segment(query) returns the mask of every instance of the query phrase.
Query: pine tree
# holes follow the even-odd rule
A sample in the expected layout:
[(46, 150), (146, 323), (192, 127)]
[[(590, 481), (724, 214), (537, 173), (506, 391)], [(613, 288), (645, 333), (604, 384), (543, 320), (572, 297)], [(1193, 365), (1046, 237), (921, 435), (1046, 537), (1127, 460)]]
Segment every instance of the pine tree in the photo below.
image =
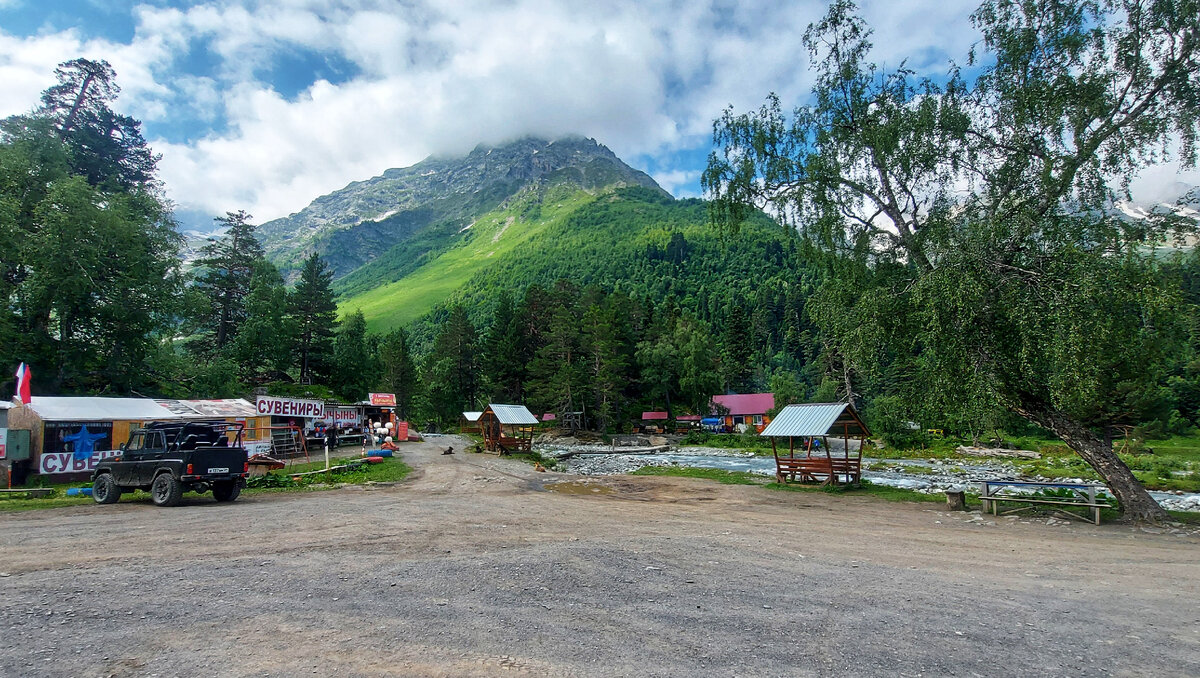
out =
[(128, 116), (117, 114), (110, 107), (120, 92), (115, 72), (107, 62), (79, 58), (61, 64), (54, 70), (59, 82), (45, 91), (38, 114), (53, 120), (60, 138), (71, 149), (70, 160), (74, 173), (84, 176), (92, 186), (105, 183), (122, 188), (148, 187), (153, 183), (159, 156), (153, 154), (143, 138), (140, 122)]
[(335, 369), (331, 379), (331, 385), (335, 393), (347, 402), (356, 402), (365, 398), (370, 387), (375, 381), (376, 366), (368, 345), (365, 318), (361, 309), (343, 318), (334, 343), (334, 359)]
[(232, 345), (232, 354), (240, 367), (240, 374), (247, 383), (256, 384), (276, 377), (287, 370), (292, 360), (295, 328), (287, 314), (288, 304), (288, 295), (281, 276), (273, 264), (263, 259), (256, 262), (250, 284), (250, 290), (244, 301), (246, 317), (239, 327)]
[(628, 366), (620, 335), (619, 322), (611, 305), (593, 304), (582, 317), (581, 348), (585, 354), (584, 368), (590, 393), (591, 414), (598, 429), (604, 432), (619, 416), (624, 403), (623, 390), (629, 381)]
[(463, 306), (455, 306), (451, 310), (448, 318), (435, 340), (425, 366), (425, 380), (428, 386), (428, 402), (434, 416), (444, 424), (457, 420), (464, 408), (474, 406), (478, 392), (477, 333)]
[(544, 343), (537, 351), (529, 369), (529, 393), (531, 402), (540, 410), (559, 413), (579, 410), (583, 406), (585, 393), (583, 356), (579, 345), (580, 337), (577, 289), (560, 281), (555, 288), (543, 333)]
[(752, 348), (750, 328), (750, 321), (744, 307), (737, 302), (727, 307), (721, 345), (721, 374), (724, 388), (729, 391), (744, 392), (748, 384), (752, 366)]
[(378, 348), (379, 377), (378, 386), (381, 392), (395, 393), (397, 413), (402, 419), (409, 419), (413, 413), (413, 404), (419, 387), (416, 364), (411, 352), (407, 333), (402, 329), (397, 329), (382, 338)]
[(214, 219), (228, 230), (201, 249), (202, 257), (196, 262), (204, 271), (197, 281), (197, 286), (208, 297), (210, 305), (207, 313), (209, 329), (214, 335), (216, 349), (220, 351), (233, 339), (237, 328), (246, 318), (245, 297), (250, 293), (251, 281), (257, 266), (264, 256), (263, 248), (254, 235), (255, 226), (250, 223), (251, 216), (240, 209), (237, 213), (227, 212), (225, 217)]
[(481, 342), (480, 361), (485, 383), (484, 388), (492, 400), (498, 402), (522, 402), (523, 396), (526, 364), (521, 355), (521, 325), (511, 296), (506, 292), (500, 296), (490, 325)]
[(296, 351), (301, 383), (312, 383), (313, 379), (326, 380), (333, 374), (333, 341), (337, 324), (337, 307), (331, 287), (333, 273), (315, 251), (305, 262), (299, 280), (289, 296), (289, 316), (296, 330)]
[(694, 412), (703, 415), (708, 415), (712, 396), (718, 393), (720, 378), (717, 367), (715, 343), (708, 328), (692, 317), (686, 316), (677, 323), (672, 337), (679, 363), (679, 388), (680, 400)]

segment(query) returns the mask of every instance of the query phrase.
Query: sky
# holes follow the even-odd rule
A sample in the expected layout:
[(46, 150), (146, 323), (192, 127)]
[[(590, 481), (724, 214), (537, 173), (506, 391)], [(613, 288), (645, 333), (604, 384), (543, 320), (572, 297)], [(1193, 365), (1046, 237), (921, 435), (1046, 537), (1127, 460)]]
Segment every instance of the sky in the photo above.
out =
[[(409, 166), (430, 155), (463, 154), (478, 144), (495, 144), (528, 135), (550, 138), (573, 133), (595, 138), (678, 197), (700, 196), (699, 177), (711, 147), (712, 121), (729, 105), (739, 112), (757, 108), (772, 91), (790, 105), (802, 102), (812, 83), (801, 35), (826, 9), (821, 0), (490, 0), (227, 0), (199, 3), (105, 0), (0, 0), (0, 118), (35, 108), (58, 63), (80, 56), (110, 61), (122, 90), (114, 108), (142, 121), (147, 140), (161, 156), (160, 177), (184, 220), (201, 220), (245, 208), (259, 223), (298, 211), (315, 198), (391, 168)], [(950, 58), (961, 60), (979, 37), (968, 19), (973, 3), (938, 0), (863, 0), (859, 5), (874, 30), (875, 61), (894, 66), (904, 60), (921, 74), (942, 75)]]

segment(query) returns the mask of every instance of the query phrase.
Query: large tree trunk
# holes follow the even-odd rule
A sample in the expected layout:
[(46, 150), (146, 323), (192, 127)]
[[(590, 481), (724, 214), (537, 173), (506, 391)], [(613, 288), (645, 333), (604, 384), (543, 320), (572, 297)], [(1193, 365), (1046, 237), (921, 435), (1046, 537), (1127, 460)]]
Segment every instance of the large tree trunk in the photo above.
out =
[(1170, 520), (1169, 514), (1151, 497), (1129, 468), (1112, 449), (1111, 444), (1079, 422), (1053, 407), (1040, 403), (1023, 403), (1013, 409), (1019, 415), (1053, 432), (1086, 461), (1101, 477), (1119, 501), (1122, 514), (1131, 521), (1158, 523)]

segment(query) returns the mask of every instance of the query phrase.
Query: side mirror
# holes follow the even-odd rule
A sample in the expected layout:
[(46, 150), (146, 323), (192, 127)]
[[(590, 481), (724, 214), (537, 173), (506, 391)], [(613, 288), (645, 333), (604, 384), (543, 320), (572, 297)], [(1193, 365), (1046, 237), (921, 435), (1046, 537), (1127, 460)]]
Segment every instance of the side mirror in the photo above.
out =
[(127, 447), (127, 443), (121, 443), (119, 447), (120, 452), (125, 452)]

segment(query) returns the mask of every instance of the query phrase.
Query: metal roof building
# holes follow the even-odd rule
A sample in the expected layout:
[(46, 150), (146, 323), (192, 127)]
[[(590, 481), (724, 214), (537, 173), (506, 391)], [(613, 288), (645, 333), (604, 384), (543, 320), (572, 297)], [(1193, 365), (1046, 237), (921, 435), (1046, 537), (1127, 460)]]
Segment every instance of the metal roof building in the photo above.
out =
[(482, 414), (482, 411), (465, 411), (461, 413), (463, 417), (467, 422), (477, 422)]
[(784, 407), (759, 435), (771, 437), (820, 437), (829, 435), (862, 438), (871, 435), (853, 407), (846, 403), (818, 403), (816, 404), (795, 404)]

